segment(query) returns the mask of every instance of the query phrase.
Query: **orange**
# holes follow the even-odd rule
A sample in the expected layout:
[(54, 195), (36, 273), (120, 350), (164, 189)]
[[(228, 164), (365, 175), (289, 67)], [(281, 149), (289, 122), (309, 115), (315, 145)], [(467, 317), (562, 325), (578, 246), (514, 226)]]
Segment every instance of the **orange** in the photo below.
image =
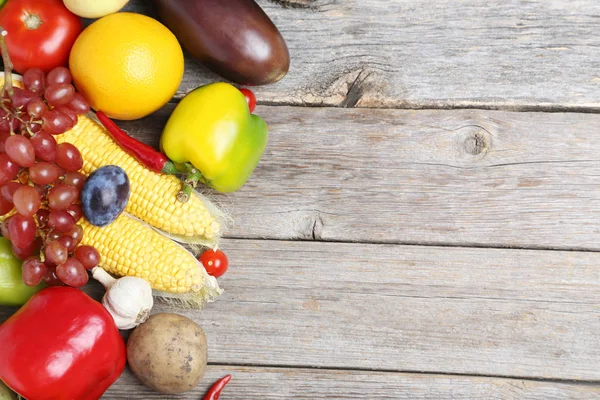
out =
[(122, 120), (138, 119), (148, 115), (165, 105), (175, 94), (181, 82), (184, 71), (184, 59), (182, 50), (175, 36), (163, 25), (154, 19), (140, 14), (128, 13), (116, 13), (104, 17), (94, 22), (81, 33), (71, 51), (69, 63), (75, 86), (87, 99), (96, 111), (102, 111), (110, 117)]

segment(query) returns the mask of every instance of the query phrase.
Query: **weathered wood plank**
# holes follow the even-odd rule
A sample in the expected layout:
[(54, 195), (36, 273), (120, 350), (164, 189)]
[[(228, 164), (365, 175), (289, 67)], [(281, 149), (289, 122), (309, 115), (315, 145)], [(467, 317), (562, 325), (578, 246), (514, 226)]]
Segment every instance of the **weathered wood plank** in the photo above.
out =
[[(600, 136), (596, 134), (600, 125), (600, 116), (591, 114), (521, 113), (474, 110), (434, 111), (375, 110), (262, 106), (257, 110), (270, 124), (270, 141), (261, 163), (245, 187), (233, 195), (217, 197), (234, 217), (235, 225), (228, 235), (235, 237), (373, 242), (473, 245), (578, 249), (600, 249)], [(160, 133), (173, 106), (169, 105), (151, 117), (122, 125), (133, 134), (156, 146)]]
[[(600, 109), (600, 75), (597, 67), (600, 63), (600, 38), (597, 34), (600, 2), (593, 0), (564, 1), (556, 0), (512, 1), (492, 0), (440, 1), (426, 5), (420, 0), (398, 1), (257, 0), (280, 29), (287, 41), (292, 57), (291, 72), (280, 83), (255, 89), (261, 102), (307, 105), (410, 108), (466, 107), (523, 109), (574, 108)], [(179, 96), (201, 84), (221, 79), (188, 59), (186, 73)], [(152, 14), (150, 1), (135, 0), (126, 9)]]
[[(230, 257), (230, 271), (220, 280), (225, 293), (202, 311), (176, 310), (198, 321), (206, 331), (209, 343), (209, 361), (215, 364), (311, 367), (464, 374), (600, 381), (600, 253), (424, 247), (305, 242), (225, 240), (222, 247)], [(158, 304), (154, 311), (174, 311), (165, 304)], [(0, 322), (7, 317), (7, 309), (0, 309)]]
[[(290, 366), (485, 375), (496, 376), (600, 381), (600, 253), (424, 247), (306, 242), (225, 240), (222, 247), (228, 253), (231, 267), (221, 281), (225, 293), (202, 311), (176, 310), (195, 320), (206, 330), (209, 343), (209, 362), (235, 365)], [(0, 323), (13, 310), (0, 307)], [(164, 304), (158, 304), (154, 312), (174, 310)]]
[[(223, 392), (222, 399), (300, 400), (343, 399), (395, 400), (400, 399), (422, 400), (465, 399), (530, 400), (536, 399), (553, 400), (572, 399), (591, 400), (600, 399), (600, 386), (511, 379), (436, 375), (320, 370), (223, 366), (211, 366), (203, 382), (194, 390), (180, 396), (169, 396), (170, 399), (201, 399), (213, 382), (226, 374), (232, 374), (233, 378)], [(128, 369), (119, 381), (108, 390), (103, 399), (163, 399), (167, 397), (142, 386)]]

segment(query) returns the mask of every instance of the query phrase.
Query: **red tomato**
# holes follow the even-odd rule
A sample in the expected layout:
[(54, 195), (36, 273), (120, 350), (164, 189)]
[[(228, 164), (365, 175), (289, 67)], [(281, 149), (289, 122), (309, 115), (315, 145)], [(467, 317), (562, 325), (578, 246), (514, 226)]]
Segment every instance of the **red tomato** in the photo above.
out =
[(244, 95), (247, 101), (249, 107), (250, 113), (253, 113), (256, 107), (257, 100), (256, 99), (255, 95), (251, 90), (243, 88), (244, 89), (240, 89), (240, 90)]
[(228, 260), (226, 255), (222, 251), (209, 249), (200, 255), (199, 259), (204, 266), (208, 274), (215, 277), (219, 277), (223, 275), (226, 271), (228, 267)]
[(23, 73), (30, 68), (37, 67), (47, 72), (55, 67), (67, 64), (70, 51), (73, 44), (83, 28), (81, 19), (70, 12), (64, 5), (62, 0), (9, 0), (0, 10), (0, 24), (8, 33), (6, 38), (10, 56), (16, 72)]

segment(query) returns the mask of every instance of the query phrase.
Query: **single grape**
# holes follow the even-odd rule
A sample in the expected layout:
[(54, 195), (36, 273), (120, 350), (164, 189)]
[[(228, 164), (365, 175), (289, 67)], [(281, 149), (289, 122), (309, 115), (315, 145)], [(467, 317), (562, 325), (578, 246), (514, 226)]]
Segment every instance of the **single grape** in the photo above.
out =
[(34, 183), (40, 185), (47, 185), (56, 182), (59, 178), (62, 172), (60, 168), (54, 164), (46, 162), (38, 162), (29, 168), (29, 179)]
[(23, 82), (25, 87), (29, 90), (36, 93), (41, 94), (43, 91), (45, 84), (45, 79), (44, 73), (41, 69), (37, 68), (31, 68), (26, 71), (23, 75)]
[(83, 228), (79, 225), (75, 225), (73, 229), (69, 232), (65, 234), (73, 238), (75, 246), (79, 245), (83, 237)]
[(50, 241), (55, 240), (59, 240), (63, 235), (63, 233), (55, 231), (51, 231), (51, 232), (47, 234), (47, 240)]
[(89, 103), (81, 93), (75, 93), (74, 97), (68, 105), (68, 107), (75, 111), (78, 115), (82, 115), (86, 114), (90, 111), (90, 107)]
[(26, 248), (22, 249), (15, 246), (14, 243), (11, 246), (12, 251), (15, 256), (21, 260), (24, 260), (29, 257), (38, 254), (40, 248), (42, 243), (41, 238), (37, 237), (31, 245)]
[(83, 216), (83, 212), (80, 204), (73, 204), (67, 208), (67, 212), (72, 215), (75, 221), (78, 222), (81, 218)]
[(38, 159), (48, 162), (54, 162), (56, 158), (57, 145), (56, 141), (53, 136), (46, 132), (37, 132), (30, 140), (34, 148), (35, 154)]
[(50, 287), (55, 286), (62, 286), (63, 282), (59, 279), (56, 273), (56, 266), (52, 265), (50, 264), (52, 263), (45, 263), (47, 270), (46, 274), (43, 279), (45, 284)]
[(48, 73), (46, 77), (46, 81), (47, 85), (62, 84), (70, 84), (72, 81), (72, 77), (70, 72), (68, 68), (61, 66), (55, 68)]
[(10, 132), (17, 133), (21, 131), (22, 125), (21, 123), (18, 119), (14, 118), (9, 121), (10, 127)]
[(27, 122), (27, 133), (31, 135), (33, 135), (41, 131), (42, 129), (42, 122), (40, 121), (30, 121), (32, 122)]
[(79, 172), (74, 171), (70, 171), (65, 174), (63, 182), (65, 184), (67, 184), (75, 187), (79, 190), (81, 190), (87, 178), (86, 176)]
[(67, 260), (68, 256), (68, 249), (63, 244), (58, 241), (51, 241), (46, 244), (45, 248), (45, 252), (46, 260), (56, 265), (62, 264)]
[(22, 167), (31, 167), (35, 162), (35, 152), (32, 143), (26, 137), (19, 135), (13, 135), (6, 139), (5, 146), (5, 152), (13, 162)]
[(40, 209), (36, 214), (36, 219), (38, 223), (39, 228), (41, 229), (45, 229), (48, 225), (48, 223), (50, 211), (46, 209)]
[(14, 87), (13, 90), (12, 103), (12, 107), (16, 109), (25, 108), (28, 103), (33, 100), (39, 98), (36, 93), (29, 90), (18, 88), (20, 87)]
[(67, 250), (70, 255), (75, 249), (75, 244), (73, 238), (69, 236), (63, 236), (57, 240), (67, 249)]
[(79, 191), (73, 186), (68, 185), (64, 184), (57, 184), (49, 191), (48, 198), (48, 205), (50, 209), (55, 210), (64, 210), (74, 203), (74, 202), (79, 196)]
[(46, 112), (42, 118), (43, 122), (43, 131), (55, 135), (61, 134), (71, 129), (74, 125), (69, 117), (62, 113), (56, 110), (51, 110)]
[(9, 240), (10, 240), (10, 233), (8, 227), (10, 220), (13, 217), (8, 217), (7, 219), (3, 221), (0, 225), (0, 231), (3, 237)]
[(23, 185), (18, 182), (9, 182), (6, 184), (2, 185), (2, 187), (0, 187), (0, 195), (4, 200), (8, 202), (13, 203), (13, 198), (15, 191)]
[(4, 153), (4, 147), (6, 140), (7, 139), (11, 136), (10, 133), (11, 132), (4, 132), (0, 131), (0, 153)]
[(48, 226), (58, 232), (64, 233), (72, 231), (75, 225), (75, 220), (71, 214), (64, 210), (57, 210), (55, 211), (51, 211), (49, 217)]
[(29, 286), (35, 286), (39, 285), (44, 278), (48, 271), (46, 265), (37, 257), (28, 257), (22, 265), (22, 278), (24, 283)]
[(56, 270), (56, 274), (60, 280), (64, 283), (69, 286), (76, 287), (81, 287), (85, 285), (88, 281), (89, 277), (82, 264), (77, 260), (73, 258), (69, 258), (66, 262), (61, 264), (57, 266)]
[(11, 202), (5, 201), (7, 200), (3, 198), (5, 197), (0, 196), (0, 215), (2, 215), (2, 216), (7, 214), (13, 210), (14, 206)]
[(13, 199), (14, 207), (18, 213), (26, 217), (32, 217), (39, 210), (41, 203), (40, 195), (34, 187), (26, 185), (22, 185), (14, 192)]
[(91, 269), (95, 267), (99, 264), (100, 260), (100, 255), (98, 251), (94, 247), (85, 245), (84, 246), (80, 246), (75, 249), (74, 257), (87, 269)]
[(74, 96), (75, 92), (74, 87), (70, 84), (53, 84), (47, 86), (44, 93), (44, 97), (50, 106), (58, 106), (65, 105), (71, 102)]
[(28, 247), (34, 242), (36, 230), (35, 220), (31, 217), (26, 217), (19, 214), (16, 214), (11, 217), (8, 226), (8, 232), (12, 242), (15, 246), (23, 249)]
[(38, 119), (42, 117), (48, 110), (48, 108), (45, 103), (41, 98), (37, 97), (32, 100), (27, 104), (26, 109), (28, 115), (34, 118)]
[(78, 149), (73, 145), (69, 143), (62, 143), (58, 145), (57, 150), (56, 163), (67, 171), (77, 171), (81, 169), (83, 165), (83, 159)]
[(15, 179), (19, 171), (20, 167), (9, 158), (7, 154), (3, 153), (5, 154), (0, 154), (0, 185), (3, 185)]
[(54, 108), (58, 111), (64, 114), (68, 117), (69, 117), (74, 127), (77, 123), (78, 121), (78, 116), (76, 112), (66, 106), (61, 106)]

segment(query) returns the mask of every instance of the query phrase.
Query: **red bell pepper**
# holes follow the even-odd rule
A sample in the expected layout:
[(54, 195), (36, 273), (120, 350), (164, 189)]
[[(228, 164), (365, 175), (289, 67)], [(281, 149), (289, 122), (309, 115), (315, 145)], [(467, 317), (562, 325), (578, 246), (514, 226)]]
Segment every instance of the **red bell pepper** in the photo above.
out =
[(102, 305), (77, 289), (68, 287), (50, 287), (37, 293), (16, 313), (0, 326), (0, 379), (15, 392), (28, 399), (39, 400), (97, 400), (116, 381), (123, 371), (126, 360), (126, 348), (112, 317)]

